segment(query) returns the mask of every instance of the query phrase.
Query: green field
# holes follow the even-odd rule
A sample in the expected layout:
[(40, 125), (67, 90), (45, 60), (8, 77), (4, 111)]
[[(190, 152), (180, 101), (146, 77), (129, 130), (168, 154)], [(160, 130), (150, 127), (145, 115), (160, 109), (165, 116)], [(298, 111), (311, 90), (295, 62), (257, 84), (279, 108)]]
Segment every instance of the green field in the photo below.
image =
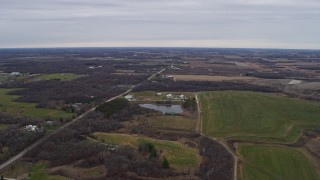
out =
[(73, 113), (68, 113), (64, 111), (51, 109), (43, 108), (37, 108), (36, 105), (38, 104), (34, 103), (19, 102), (15, 102), (13, 101), (21, 96), (13, 95), (8, 95), (8, 93), (16, 89), (0, 89), (0, 111), (5, 111), (12, 114), (22, 116), (29, 116), (41, 118), (47, 118), (47, 117), (55, 119), (62, 118), (71, 118), (73, 115)]
[(238, 149), (241, 156), (243, 156), (246, 160), (243, 167), (242, 172), (242, 179), (249, 180), (279, 179), (302, 180), (315, 180), (320, 178), (319, 174), (317, 174), (317, 170), (314, 164), (308, 159), (298, 149), (281, 147), (264, 146), (260, 145), (255, 145), (241, 144)]
[(42, 162), (39, 162), (35, 164), (27, 162), (19, 162), (15, 164), (12, 167), (7, 169), (2, 175), (6, 178), (12, 178), (21, 179), (21, 177), (28, 177), (29, 174), (30, 176), (26, 179), (35, 180), (72, 180), (69, 178), (61, 176), (51, 175), (47, 174), (46, 170), (47, 166), (48, 165)]
[(194, 131), (196, 126), (196, 120), (189, 117), (183, 116), (156, 116), (149, 119), (149, 121), (153, 127), (160, 129), (168, 129), (179, 130)]
[(121, 145), (128, 145), (136, 148), (139, 144), (146, 143), (150, 143), (154, 144), (155, 148), (163, 150), (171, 166), (175, 168), (195, 168), (199, 165), (201, 158), (200, 158), (198, 150), (194, 148), (187, 147), (180, 143), (175, 141), (160, 140), (144, 137), (138, 137), (124, 134), (108, 133), (94, 133), (95, 137), (105, 143)]
[(42, 74), (35, 76), (36, 79), (47, 80), (54, 80), (69, 81), (73, 80), (82, 76), (77, 74), (71, 73), (56, 73), (54, 74)]
[(251, 92), (231, 91), (219, 91), (215, 92), (205, 92), (200, 94), (200, 102), (202, 114), (201, 113), (203, 124), (203, 132), (214, 137), (229, 137), (237, 139), (270, 141), (287, 142), (292, 142), (297, 138), (302, 129), (310, 127), (320, 127), (320, 104), (306, 101), (277, 96), (269, 94)]

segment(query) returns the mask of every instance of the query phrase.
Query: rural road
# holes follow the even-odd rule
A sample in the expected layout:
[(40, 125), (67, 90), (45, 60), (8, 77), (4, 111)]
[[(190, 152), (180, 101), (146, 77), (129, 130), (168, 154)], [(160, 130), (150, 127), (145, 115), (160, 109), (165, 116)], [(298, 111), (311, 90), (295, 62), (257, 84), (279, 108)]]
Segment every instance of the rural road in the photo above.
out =
[[(40, 139), (25, 149), (21, 152), (0, 165), (0, 171), (17, 161), (17, 160), (21, 158), (31, 150), (35, 148), (37, 146), (45, 141), (52, 136), (56, 134), (64, 129), (77, 121), (96, 109), (99, 105), (97, 105), (74, 119), (71, 121), (62, 126), (58, 129), (50, 134)], [(102, 103), (101, 104), (112, 101), (113, 100), (129, 93), (136, 87), (140, 85), (144, 82), (150, 80), (156, 76), (156, 75), (161, 73), (166, 70), (166, 67), (153, 74), (146, 80), (136, 85), (134, 85), (129, 89), (125, 92), (119, 95), (113, 97), (107, 100)]]
[(201, 113), (200, 102), (197, 94), (195, 94), (195, 97), (197, 105), (198, 111), (197, 110), (198, 115), (197, 130), (197, 131), (201, 136), (206, 137), (215, 141), (222, 145), (233, 157), (234, 161), (234, 170), (233, 174), (234, 178), (232, 179), (236, 180), (238, 179), (237, 172), (237, 167), (239, 159), (242, 160), (242, 158), (240, 157), (230, 149), (230, 147), (222, 141), (216, 138), (208, 136), (204, 134), (203, 134), (202, 130), (202, 126)]
[(197, 119), (198, 117), (197, 125), (196, 129), (197, 133), (201, 133), (202, 129), (201, 113), (199, 98), (198, 97), (198, 96), (197, 92), (196, 94), (195, 92), (195, 98), (197, 105)]

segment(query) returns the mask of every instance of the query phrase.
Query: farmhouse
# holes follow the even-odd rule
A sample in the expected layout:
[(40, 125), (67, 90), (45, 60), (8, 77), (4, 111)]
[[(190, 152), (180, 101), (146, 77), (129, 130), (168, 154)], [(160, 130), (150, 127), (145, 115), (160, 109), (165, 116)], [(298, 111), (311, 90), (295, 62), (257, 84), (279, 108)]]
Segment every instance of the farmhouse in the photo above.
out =
[(168, 75), (170, 76), (166, 76), (167, 79), (174, 80), (174, 76)]
[(185, 100), (185, 96), (182, 94), (178, 96), (180, 97), (179, 98), (183, 100), (184, 98)]
[(125, 98), (126, 100), (131, 101), (133, 99), (133, 95), (126, 95)]
[(12, 72), (11, 71), (10, 76), (19, 76), (20, 74), (20, 72)]
[(39, 130), (39, 128), (35, 125), (28, 125), (24, 128), (28, 131), (30, 131), (34, 132)]
[(302, 81), (300, 80), (292, 80), (287, 84), (292, 85), (300, 84)]

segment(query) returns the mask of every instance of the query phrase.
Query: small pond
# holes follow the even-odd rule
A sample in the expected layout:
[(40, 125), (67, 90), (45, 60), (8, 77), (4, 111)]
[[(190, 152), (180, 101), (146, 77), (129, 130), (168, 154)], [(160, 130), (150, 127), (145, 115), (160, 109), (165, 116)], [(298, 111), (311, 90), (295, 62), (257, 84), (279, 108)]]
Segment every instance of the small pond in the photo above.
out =
[(182, 105), (164, 105), (148, 104), (139, 104), (139, 106), (145, 108), (159, 111), (163, 113), (164, 114), (179, 114), (183, 112), (183, 110), (181, 106)]

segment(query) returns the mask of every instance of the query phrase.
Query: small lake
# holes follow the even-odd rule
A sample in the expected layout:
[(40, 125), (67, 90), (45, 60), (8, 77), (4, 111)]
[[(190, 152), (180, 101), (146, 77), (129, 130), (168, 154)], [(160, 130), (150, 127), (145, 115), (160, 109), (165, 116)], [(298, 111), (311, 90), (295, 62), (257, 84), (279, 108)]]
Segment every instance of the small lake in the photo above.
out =
[(163, 105), (147, 104), (139, 104), (139, 106), (145, 108), (159, 111), (163, 113), (164, 114), (179, 114), (183, 112), (183, 110), (181, 106), (182, 105)]

